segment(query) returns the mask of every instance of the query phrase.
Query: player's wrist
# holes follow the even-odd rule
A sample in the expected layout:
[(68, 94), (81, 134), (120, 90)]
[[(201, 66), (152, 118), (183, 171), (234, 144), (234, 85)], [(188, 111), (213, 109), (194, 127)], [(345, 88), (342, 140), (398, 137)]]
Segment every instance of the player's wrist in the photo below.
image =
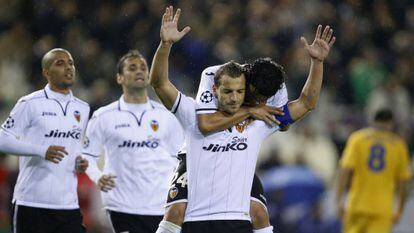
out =
[(313, 62), (315, 64), (322, 64), (324, 61), (324, 59), (316, 58), (318, 57), (312, 57), (311, 55), (311, 62)]
[(161, 47), (166, 48), (171, 48), (173, 44), (173, 42), (171, 41), (167, 41), (161, 40), (160, 45)]

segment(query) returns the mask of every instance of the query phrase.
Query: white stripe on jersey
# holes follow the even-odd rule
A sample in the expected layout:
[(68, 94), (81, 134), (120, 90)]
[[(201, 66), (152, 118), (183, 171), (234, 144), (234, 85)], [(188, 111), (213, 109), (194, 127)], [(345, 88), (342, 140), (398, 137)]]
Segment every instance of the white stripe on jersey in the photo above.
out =
[[(115, 175), (115, 188), (106, 193), (101, 192), (106, 209), (119, 212), (143, 215), (163, 215), (170, 181), (178, 161), (176, 155), (184, 140), (180, 124), (171, 113), (158, 103), (149, 100), (144, 111), (136, 112), (129, 109), (122, 96), (120, 100), (97, 110), (89, 122), (86, 135), (88, 142), (83, 151), (85, 155), (99, 156), (103, 147), (105, 154), (105, 165), (102, 173)], [(93, 175), (87, 170), (88, 175)]]
[(187, 155), (188, 189), (188, 204), (186, 212), (185, 221), (222, 220), (250, 220), (249, 212), (250, 206), (250, 193), (253, 180), (258, 151), (263, 140), (274, 132), (278, 130), (278, 127), (268, 127), (263, 121), (255, 121), (247, 122), (245, 127), (233, 127), (228, 130), (215, 133), (205, 137), (199, 132), (196, 120), (196, 105), (193, 99), (187, 97), (180, 93), (176, 100), (172, 109), (176, 110), (175, 114), (182, 124), (186, 131)]
[(77, 194), (77, 177), (75, 171), (75, 157), (80, 154), (81, 146), (81, 141), (87, 122), (89, 115), (89, 105), (73, 96), (72, 93), (66, 96), (52, 91), (48, 85), (43, 89), (21, 98), (11, 112), (9, 118), (2, 126), (8, 131), (3, 131), (28, 143), (48, 146), (53, 145), (64, 146), (68, 154), (60, 163), (56, 164), (37, 156), (19, 156), (19, 173), (16, 185), (14, 191), (13, 201), (18, 205), (22, 205), (39, 208), (60, 209), (74, 209), (79, 208)]

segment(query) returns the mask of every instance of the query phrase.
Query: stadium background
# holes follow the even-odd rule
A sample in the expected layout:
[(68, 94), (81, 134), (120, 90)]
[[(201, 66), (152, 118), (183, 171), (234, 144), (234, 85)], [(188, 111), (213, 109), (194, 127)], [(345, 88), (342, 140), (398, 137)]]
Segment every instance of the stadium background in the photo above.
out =
[[(159, 26), (162, 13), (167, 3), (183, 9), (181, 26), (191, 25), (192, 30), (185, 38), (174, 46), (170, 61), (170, 76), (179, 89), (194, 96), (202, 68), (232, 60), (242, 63), (260, 57), (270, 57), (283, 65), (288, 75), (287, 85), (290, 99), (296, 99), (308, 74), (309, 60), (298, 41), (302, 34), (311, 42), (317, 24), (330, 25), (334, 28), (337, 41), (326, 62), (323, 89), (317, 109), (286, 133), (277, 133), (263, 147), (258, 167), (261, 174), (283, 167), (293, 171), (300, 170), (313, 173), (322, 180), (324, 192), (317, 195), (317, 199), (310, 198), (290, 204), (280, 203), (279, 192), (268, 193), (269, 209), (275, 228), (281, 232), (337, 232), (338, 226), (332, 196), (339, 159), (348, 135), (354, 130), (366, 126), (372, 113), (381, 106), (387, 106), (393, 109), (397, 118), (397, 131), (408, 141), (412, 155), (413, 147), (413, 123), (414, 77), (414, 2), (409, 0), (333, 0), (329, 1), (313, 0), (259, 0), (207, 1), (187, 0), (178, 1), (146, 0), (113, 1), (103, 0), (0, 0), (0, 119), (5, 120), (9, 111), (20, 97), (44, 86), (45, 80), (41, 77), (40, 60), (44, 53), (55, 46), (68, 49), (74, 57), (77, 70), (77, 84), (73, 89), (78, 96), (90, 103), (92, 110), (116, 100), (122, 91), (115, 83), (116, 61), (120, 55), (133, 48), (139, 49), (150, 63), (159, 41)], [(0, 155), (0, 233), (9, 232), (9, 201), (18, 170), (16, 157)], [(99, 193), (85, 177), (81, 177), (79, 189), (81, 202), (89, 232), (108, 232), (105, 216), (100, 209)], [(412, 232), (414, 224), (411, 220), (414, 216), (414, 204), (412, 191), (402, 221), (393, 232)]]

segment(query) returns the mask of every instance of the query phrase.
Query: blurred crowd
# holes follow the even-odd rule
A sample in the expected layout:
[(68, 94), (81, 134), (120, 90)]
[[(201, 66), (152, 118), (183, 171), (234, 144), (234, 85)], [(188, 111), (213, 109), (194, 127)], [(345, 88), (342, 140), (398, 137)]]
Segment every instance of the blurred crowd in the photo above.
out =
[[(55, 47), (65, 48), (73, 54), (77, 71), (77, 82), (73, 92), (91, 105), (92, 110), (114, 101), (121, 91), (115, 81), (116, 63), (119, 56), (130, 49), (138, 49), (150, 63), (159, 41), (159, 26), (165, 6), (172, 5), (182, 9), (181, 28), (191, 25), (192, 31), (173, 48), (170, 64), (170, 77), (180, 90), (194, 96), (198, 86), (200, 74), (205, 67), (234, 60), (243, 64), (259, 57), (270, 57), (284, 66), (289, 77), (286, 81), (290, 99), (296, 99), (307, 77), (310, 61), (300, 43), (299, 39), (302, 35), (311, 40), (318, 24), (333, 26), (337, 41), (325, 65), (323, 90), (317, 109), (288, 132), (275, 134), (263, 147), (258, 167), (263, 172), (276, 166), (291, 165), (308, 167), (319, 176), (328, 191), (333, 186), (338, 160), (348, 136), (353, 131), (367, 125), (371, 116), (378, 108), (386, 106), (393, 110), (397, 118), (397, 132), (407, 140), (412, 151), (414, 120), (413, 115), (414, 87), (414, 48), (411, 44), (414, 38), (414, 2), (410, 0), (261, 0), (204, 1), (190, 0), (173, 1), (155, 0), (16, 0), (10, 1), (0, 0), (0, 119), (4, 120), (13, 106), (20, 97), (45, 85), (45, 81), (42, 77), (40, 61), (45, 52)], [(6, 232), (8, 201), (17, 169), (15, 161), (0, 155), (0, 232)], [(80, 193), (97, 196), (96, 192), (88, 192), (94, 187), (82, 178)], [(88, 224), (93, 225), (96, 214), (87, 215)], [(94, 206), (86, 197), (85, 205)]]

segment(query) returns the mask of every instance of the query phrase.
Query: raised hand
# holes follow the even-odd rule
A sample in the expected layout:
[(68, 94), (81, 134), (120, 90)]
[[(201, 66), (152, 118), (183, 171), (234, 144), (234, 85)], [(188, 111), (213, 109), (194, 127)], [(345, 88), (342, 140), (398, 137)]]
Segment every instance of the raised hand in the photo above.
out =
[(171, 44), (178, 41), (191, 30), (191, 28), (187, 26), (181, 31), (178, 30), (178, 26), (177, 26), (181, 11), (180, 9), (177, 10), (174, 16), (173, 15), (173, 8), (174, 7), (171, 6), (167, 7), (165, 13), (163, 14), (161, 27), (160, 34), (161, 39), (163, 43), (167, 43)]
[(47, 160), (57, 164), (58, 163), (63, 160), (64, 156), (68, 155), (68, 153), (65, 149), (65, 147), (59, 146), (49, 146), (49, 147), (46, 152), (45, 156), (45, 160)]
[(326, 26), (322, 33), (322, 25), (318, 25), (316, 33), (315, 38), (312, 44), (309, 45), (306, 39), (307, 38), (301, 37), (301, 42), (311, 58), (318, 61), (323, 62), (326, 57), (328, 56), (330, 49), (334, 43), (336, 39), (336, 38), (333, 34), (333, 30), (329, 27), (331, 26)]

